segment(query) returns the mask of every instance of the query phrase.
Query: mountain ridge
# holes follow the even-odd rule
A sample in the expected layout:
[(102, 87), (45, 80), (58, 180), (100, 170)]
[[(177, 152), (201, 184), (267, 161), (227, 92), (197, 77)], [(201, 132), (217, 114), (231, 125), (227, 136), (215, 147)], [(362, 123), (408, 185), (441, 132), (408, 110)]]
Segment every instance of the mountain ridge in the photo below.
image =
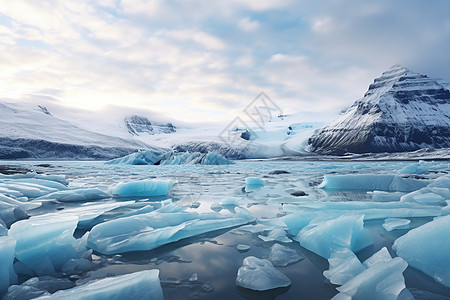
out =
[(385, 72), (370, 85), (363, 98), (358, 100), (343, 114), (326, 126), (318, 131), (309, 139), (307, 149), (312, 152), (323, 154), (368, 153), (413, 151), (423, 148), (441, 148), (450, 147), (450, 91), (436, 81), (429, 78), (425, 75), (413, 72), (406, 68), (396, 65)]

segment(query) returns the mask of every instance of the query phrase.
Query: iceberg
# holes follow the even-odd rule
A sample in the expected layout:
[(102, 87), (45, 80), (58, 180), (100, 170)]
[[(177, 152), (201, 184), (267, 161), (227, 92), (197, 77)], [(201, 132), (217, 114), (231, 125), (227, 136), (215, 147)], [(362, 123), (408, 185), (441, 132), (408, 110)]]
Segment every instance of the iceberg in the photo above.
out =
[(111, 194), (115, 196), (126, 197), (134, 197), (157, 196), (163, 196), (168, 195), (177, 182), (169, 180), (165, 181), (153, 180), (140, 180), (142, 181), (125, 182), (121, 182), (111, 187), (110, 190)]
[(353, 299), (376, 300), (380, 299), (387, 300), (396, 300), (401, 292), (406, 288), (402, 272), (407, 268), (408, 264), (399, 256), (388, 261), (381, 261), (371, 266), (348, 281), (343, 285), (337, 288), (341, 292), (332, 299)]
[(203, 152), (173, 152), (171, 151), (163, 152), (152, 150), (147, 150), (130, 154), (126, 156), (108, 161), (106, 164), (117, 164), (140, 165), (191, 165), (195, 164), (208, 165), (226, 165), (233, 164), (233, 162), (218, 154), (213, 152), (201, 153)]
[[(52, 213), (38, 216), (34, 216), (29, 219), (19, 221), (13, 224), (9, 230), (8, 235), (16, 240), (15, 257), (22, 263), (32, 270), (38, 275), (52, 275), (62, 268), (65, 262), (72, 258), (77, 258), (85, 254), (78, 251), (77, 242), (73, 235), (78, 223), (78, 217), (74, 216), (66, 216)], [(88, 250), (85, 247), (84, 251)]]
[(159, 270), (155, 269), (151, 270), (146, 270), (133, 273), (111, 277), (93, 281), (70, 289), (57, 291), (54, 294), (42, 296), (35, 299), (44, 300), (68, 299), (79, 300), (86, 300), (90, 299), (94, 300), (108, 300), (137, 299), (160, 300), (164, 299), (159, 277)]
[(325, 221), (321, 220), (317, 223), (308, 225), (301, 230), (297, 236), (297, 239), (303, 247), (327, 259), (330, 259), (332, 253), (342, 248), (347, 248), (355, 252), (356, 252), (372, 244), (372, 240), (368, 231), (363, 227), (364, 221), (364, 215), (348, 215)]
[(264, 181), (262, 179), (255, 177), (247, 177), (246, 180), (246, 186), (262, 186), (264, 185)]
[(107, 161), (106, 164), (117, 164), (138, 165), (153, 165), (160, 161), (162, 157), (163, 153), (159, 151), (153, 150), (147, 150), (145, 151), (140, 151), (118, 158)]
[(333, 252), (328, 260), (329, 264), (329, 270), (324, 270), (323, 274), (332, 284), (341, 285), (347, 282), (354, 277), (362, 272), (366, 269), (353, 252), (347, 248), (341, 248)]
[(271, 248), (269, 256), (269, 259), (275, 267), (283, 267), (288, 265), (293, 264), (305, 258), (303, 257), (305, 256), (300, 256), (295, 249), (292, 249), (277, 243), (275, 243)]
[(384, 223), (383, 226), (386, 230), (387, 231), (391, 231), (397, 229), (408, 229), (411, 221), (409, 219), (393, 218), (387, 218)]
[(270, 231), (269, 232), (267, 236), (262, 235), (258, 235), (258, 237), (262, 240), (266, 242), (276, 241), (277, 242), (289, 243), (293, 241), (286, 236), (286, 232), (282, 229), (278, 228), (275, 228)]
[(237, 274), (236, 281), (236, 285), (249, 289), (259, 291), (264, 291), (277, 288), (290, 286), (291, 282), (290, 279), (280, 272), (273, 266), (271, 262), (265, 259), (260, 259), (253, 256), (249, 256), (244, 259), (243, 264), (239, 269)]
[(78, 228), (90, 229), (90, 223), (97, 217), (107, 212), (120, 207), (125, 207), (131, 205), (135, 203), (135, 201), (124, 201), (122, 202), (117, 202), (97, 204), (88, 203), (84, 203), (80, 206), (73, 208), (67, 208), (57, 212), (55, 214), (62, 216), (74, 216), (78, 218)]
[(448, 237), (450, 236), (450, 215), (435, 218), (434, 220), (412, 230), (395, 240), (392, 248), (398, 253), (396, 254), (407, 261), (409, 265), (427, 274), (432, 277), (438, 282), (450, 288), (450, 261), (449, 257), (450, 249), (450, 242)]
[(324, 175), (324, 181), (318, 186), (321, 188), (327, 190), (360, 190), (373, 191), (375, 190), (393, 192), (411, 192), (426, 186), (430, 182), (427, 180), (420, 180), (412, 178), (404, 178), (398, 175), (370, 174), (349, 174), (347, 175)]
[(414, 163), (406, 166), (402, 168), (397, 172), (400, 174), (424, 174), (428, 172), (430, 163), (425, 161), (419, 161), (418, 163)]
[[(330, 218), (334, 218), (345, 215), (364, 215), (364, 220), (392, 218), (428, 217), (440, 216), (442, 213), (442, 208), (438, 206), (425, 205), (412, 202), (378, 202), (356, 201), (310, 201), (282, 205), (284, 210), (294, 212), (294, 216), (285, 218), (285, 222), (289, 223), (288, 227), (299, 227), (304, 226), (306, 220), (314, 216), (320, 216)], [(295, 220), (298, 215), (300, 220)], [(294, 225), (297, 221), (300, 225)]]
[(16, 239), (6, 236), (0, 236), (0, 294), (4, 293), (10, 285), (17, 283), (17, 276), (13, 268), (13, 262), (15, 257), (15, 253)]
[(224, 229), (246, 224), (250, 222), (254, 221), (254, 217), (246, 210), (240, 207), (235, 208), (236, 214), (224, 215), (217, 213), (209, 213), (201, 214), (194, 212), (179, 211), (181, 208), (176, 208), (178, 211), (172, 213), (169, 208), (177, 206), (164, 206), (159, 209), (149, 213), (116, 219), (99, 224), (93, 227), (89, 235), (87, 246), (103, 254), (113, 254), (127, 252), (153, 249), (166, 244), (190, 237), (220, 229)]
[(67, 190), (54, 192), (38, 198), (37, 200), (49, 199), (56, 200), (62, 202), (77, 202), (93, 200), (101, 199), (110, 197), (110, 195), (103, 191), (97, 188), (79, 188), (81, 189)]
[(238, 244), (236, 247), (237, 250), (240, 251), (244, 252), (249, 250), (252, 248), (248, 245), (244, 244)]
[(34, 277), (29, 279), (20, 285), (13, 285), (8, 288), (8, 293), (1, 299), (5, 300), (28, 299), (34, 299), (41, 296), (56, 292), (58, 290), (71, 288), (75, 286), (74, 282), (67, 278), (57, 278), (49, 276), (42, 276), (38, 277)]
[(437, 205), (445, 203), (445, 200), (450, 200), (450, 192), (449, 188), (439, 187), (426, 187), (407, 194), (401, 197), (400, 200), (402, 202), (414, 202), (422, 204)]

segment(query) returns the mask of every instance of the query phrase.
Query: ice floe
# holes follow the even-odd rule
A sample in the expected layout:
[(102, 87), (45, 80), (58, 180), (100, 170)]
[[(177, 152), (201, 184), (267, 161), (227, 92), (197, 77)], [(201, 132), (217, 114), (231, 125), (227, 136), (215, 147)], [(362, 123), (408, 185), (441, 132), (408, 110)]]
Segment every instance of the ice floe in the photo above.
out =
[[(212, 231), (246, 224), (253, 221), (254, 217), (246, 210), (240, 207), (235, 208), (236, 214), (223, 215), (219, 213), (205, 213), (201, 214), (194, 212), (186, 212), (175, 206), (164, 206), (157, 210), (146, 214), (116, 219), (99, 224), (93, 227), (89, 235), (88, 242), (89, 247), (103, 254), (110, 254), (143, 250), (150, 250), (169, 243), (193, 236)], [(175, 210), (171, 212), (171, 207)]]
[(331, 253), (330, 257), (328, 258), (329, 266), (329, 270), (324, 271), (323, 274), (330, 282), (334, 284), (341, 285), (345, 283), (366, 269), (356, 256), (350, 249), (346, 248), (341, 248)]
[(73, 235), (78, 223), (78, 217), (74, 216), (66, 216), (53, 213), (38, 216), (34, 216), (29, 219), (19, 221), (11, 225), (8, 236), (13, 238), (17, 241), (15, 249), (15, 256), (24, 266), (38, 275), (53, 275), (71, 258), (79, 258), (87, 251), (86, 247), (80, 247)]
[(6, 291), (10, 285), (17, 283), (17, 276), (13, 268), (13, 264), (15, 253), (16, 240), (13, 238), (5, 236), (0, 236), (0, 294)]
[(42, 300), (65, 299), (82, 300), (86, 299), (105, 300), (137, 299), (160, 300), (164, 299), (159, 277), (159, 270), (154, 269), (152, 270), (146, 270), (128, 274), (111, 277), (93, 281), (70, 289), (57, 291), (56, 293), (49, 295), (42, 296), (36, 299)]
[(426, 186), (430, 182), (427, 180), (420, 180), (413, 178), (406, 177), (406, 178), (397, 175), (371, 174), (349, 174), (345, 175), (328, 175), (324, 176), (324, 180), (318, 187), (328, 190), (357, 190), (374, 191), (374, 190), (398, 192), (410, 192)]
[(228, 165), (234, 163), (219, 154), (212, 152), (203, 153), (199, 152), (175, 152), (169, 151), (165, 152), (161, 152), (153, 150), (147, 150), (145, 151), (141, 151), (119, 158), (108, 161), (107, 164), (117, 164), (140, 165), (191, 165), (195, 164), (208, 165)]
[(411, 230), (407, 233), (396, 240), (393, 245), (393, 249), (397, 252), (397, 255), (405, 259), (409, 265), (427, 274), (443, 285), (450, 287), (450, 261), (449, 257), (450, 249), (450, 215), (436, 218), (432, 221)]
[(269, 259), (275, 267), (283, 267), (297, 262), (303, 259), (304, 257), (305, 256), (300, 256), (295, 249), (292, 249), (286, 246), (276, 243), (270, 249)]
[(93, 200), (101, 199), (110, 197), (110, 195), (98, 188), (80, 188), (78, 189), (66, 190), (62, 191), (54, 192), (38, 198), (37, 200), (50, 199), (59, 201), (64, 202), (77, 202)]
[(176, 182), (171, 180), (162, 181), (158, 180), (139, 180), (141, 181), (123, 182), (119, 183), (111, 187), (110, 190), (111, 194), (115, 196), (125, 197), (144, 196), (161, 196), (168, 195), (171, 190), (175, 186)]
[(397, 229), (405, 229), (409, 228), (409, 225), (411, 221), (409, 219), (393, 218), (388, 218), (386, 219), (385, 220), (383, 226), (386, 230), (387, 231), (391, 231)]
[(372, 241), (369, 232), (364, 227), (364, 215), (351, 215), (349, 216), (343, 216), (330, 220), (317, 222), (316, 224), (308, 225), (301, 230), (297, 236), (297, 239), (303, 247), (325, 258), (330, 258), (332, 253), (342, 248), (347, 248), (355, 252), (356, 252), (372, 244)]
[(244, 259), (243, 264), (239, 269), (237, 274), (236, 281), (237, 285), (245, 288), (258, 291), (263, 291), (283, 287), (290, 286), (291, 282), (289, 278), (275, 268), (269, 260), (264, 259), (260, 259), (253, 256), (249, 256)]

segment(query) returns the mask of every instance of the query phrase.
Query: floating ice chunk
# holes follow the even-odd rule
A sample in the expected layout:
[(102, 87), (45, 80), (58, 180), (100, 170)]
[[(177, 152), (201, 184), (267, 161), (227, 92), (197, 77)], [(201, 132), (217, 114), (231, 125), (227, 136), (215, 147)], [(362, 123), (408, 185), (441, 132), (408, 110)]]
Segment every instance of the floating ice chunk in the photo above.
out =
[(110, 192), (115, 196), (127, 197), (140, 196), (161, 196), (168, 195), (176, 183), (176, 182), (168, 180), (167, 181), (149, 180), (140, 180), (142, 181), (126, 182), (122, 182), (115, 185), (111, 187)]
[(246, 180), (246, 186), (262, 186), (264, 185), (264, 181), (262, 179), (255, 177), (247, 177)]
[(223, 209), (221, 204), (217, 202), (215, 202), (211, 204), (210, 209), (216, 212), (220, 212)]
[(73, 208), (67, 208), (57, 212), (53, 214), (60, 216), (74, 216), (78, 218), (78, 227), (84, 228), (88, 228), (91, 221), (97, 217), (107, 212), (117, 208), (126, 206), (131, 205), (135, 203), (135, 201), (126, 201), (122, 202), (118, 202), (106, 203), (99, 204), (85, 203), (77, 207)]
[(435, 187), (426, 187), (407, 194), (401, 197), (400, 201), (405, 202), (415, 202), (423, 204), (432, 204), (430, 205), (441, 204), (446, 200), (450, 199), (450, 192), (449, 188)]
[(16, 221), (25, 219), (29, 217), (25, 210), (21, 207), (17, 206), (17, 207), (10, 206), (12, 207), (0, 208), (0, 222), (2, 222), (8, 227)]
[(386, 247), (384, 247), (370, 257), (365, 261), (364, 260), (363, 265), (367, 268), (369, 268), (377, 263), (382, 262), (388, 262), (392, 260), (392, 258)]
[(18, 207), (18, 206), (23, 208), (26, 210), (31, 210), (39, 207), (43, 204), (42, 203), (37, 201), (31, 202), (26, 202), (20, 201), (2, 194), (0, 192), (0, 209), (4, 208), (13, 207)]
[(397, 172), (400, 174), (424, 174), (428, 172), (429, 168), (429, 163), (424, 161), (420, 161), (420, 162), (408, 165), (404, 167)]
[(265, 259), (261, 259), (252, 256), (246, 257), (243, 262), (243, 265), (239, 268), (236, 279), (236, 285), (253, 290), (259, 291), (263, 291), (282, 287), (286, 287), (290, 285), (291, 281), (283, 274), (276, 269), (274, 267), (271, 262)]
[(224, 157), (213, 152), (208, 152), (204, 158), (202, 164), (205, 165), (226, 165), (233, 164), (233, 162), (225, 158)]
[(9, 181), (10, 182), (4, 182), (0, 183), (0, 186), (2, 186), (15, 191), (19, 192), (24, 196), (28, 198), (35, 198), (54, 192), (58, 191), (58, 189), (48, 187), (35, 184)]
[(450, 216), (443, 216), (436, 219), (410, 231), (396, 240), (393, 245), (393, 249), (397, 252), (397, 255), (405, 259), (409, 265), (431, 276), (437, 281), (445, 286), (450, 287), (450, 261), (449, 257), (450, 249), (450, 243), (448, 238), (450, 235)]
[(81, 189), (68, 190), (55, 192), (38, 198), (37, 200), (48, 199), (52, 199), (57, 200), (63, 202), (71, 202), (84, 201), (100, 199), (107, 198), (111, 196), (98, 188), (79, 188)]
[(141, 151), (119, 158), (106, 162), (106, 164), (117, 164), (140, 165), (190, 165), (194, 164), (213, 165), (228, 165), (233, 163), (233, 162), (220, 155), (213, 152), (204, 153), (198, 152), (174, 152), (170, 151), (164, 152), (152, 150), (148, 150), (146, 151)]
[[(293, 204), (285, 204), (283, 207), (285, 211), (293, 211), (295, 215), (307, 216), (309, 214), (330, 218), (335, 218), (344, 215), (358, 215), (363, 214), (365, 220), (377, 219), (394, 218), (426, 217), (435, 216), (440, 216), (442, 213), (442, 208), (438, 206), (424, 205), (411, 202), (378, 202), (356, 201), (339, 202), (325, 201), (311, 201)], [(295, 216), (288, 221), (295, 224)], [(303, 224), (304, 221), (298, 220)]]
[(412, 178), (405, 178), (395, 175), (384, 175), (362, 174), (351, 174), (347, 175), (328, 175), (324, 176), (324, 180), (318, 187), (328, 190), (361, 190), (372, 191), (376, 190), (385, 191), (391, 191), (410, 192), (426, 186), (430, 182), (427, 180), (419, 180)]
[(342, 216), (332, 220), (324, 221), (314, 225), (310, 225), (302, 229), (298, 234), (297, 238), (302, 246), (325, 258), (330, 258), (331, 254), (341, 248), (347, 248), (355, 252), (356, 252), (372, 244), (372, 241), (368, 231), (363, 226), (364, 215), (350, 215), (348, 216)]
[(57, 291), (58, 290), (71, 288), (75, 286), (74, 282), (67, 278), (58, 278), (47, 276), (42, 276), (40, 277), (35, 277), (31, 278), (20, 285), (13, 285), (8, 288), (8, 293), (1, 299), (5, 300), (28, 299), (34, 299), (41, 296), (48, 295)]
[(222, 206), (234, 206), (238, 205), (237, 200), (234, 198), (228, 197), (230, 198), (227, 198), (221, 201), (220, 204)]
[(1, 218), (0, 219), (0, 236), (6, 236), (8, 231), (6, 224), (5, 224)]
[(0, 179), (13, 180), (27, 178), (42, 179), (47, 181), (51, 181), (58, 182), (64, 185), (68, 185), (69, 184), (67, 180), (66, 181), (65, 176), (56, 175), (52, 175), (40, 174), (30, 172), (30, 173), (23, 174), (19, 174), (7, 175), (0, 174)]
[(249, 245), (243, 244), (238, 244), (236, 247), (238, 251), (248, 251), (251, 247)]
[(275, 228), (269, 232), (267, 236), (262, 235), (258, 235), (259, 238), (266, 242), (276, 241), (278, 242), (289, 243), (293, 241), (286, 236), (286, 232), (282, 229), (278, 228)]
[(391, 231), (397, 229), (405, 229), (409, 228), (410, 221), (409, 219), (393, 218), (387, 218), (384, 223), (383, 226), (386, 230), (387, 231)]
[(6, 291), (11, 284), (17, 283), (17, 276), (13, 268), (13, 264), (15, 253), (16, 240), (13, 238), (5, 236), (1, 236), (0, 239), (0, 294)]
[(341, 285), (347, 282), (354, 277), (362, 272), (366, 270), (359, 260), (353, 252), (347, 248), (342, 248), (333, 252), (328, 260), (329, 264), (329, 270), (325, 270), (322, 274), (334, 284)]
[(270, 254), (269, 255), (269, 259), (272, 263), (275, 266), (279, 267), (283, 267), (297, 262), (303, 259), (304, 259), (304, 257), (299, 255), (296, 250), (277, 243), (275, 243), (271, 248)]
[[(111, 254), (134, 251), (145, 250), (150, 250), (169, 243), (215, 230), (229, 228), (245, 224), (254, 221), (254, 217), (249, 212), (242, 208), (236, 207), (236, 214), (224, 215), (217, 213), (199, 214), (195, 212), (163, 212), (159, 209), (155, 211), (145, 214), (117, 219), (105, 222), (97, 225), (92, 228), (88, 238), (88, 246), (97, 251), (104, 254)], [(161, 209), (165, 209), (164, 205)]]
[(67, 216), (55, 214), (46, 214), (39, 216), (34, 216), (29, 219), (19, 221), (13, 224), (8, 233), (9, 236), (15, 238), (17, 241), (15, 253), (16, 258), (39, 275), (52, 275), (63, 266), (65, 262), (71, 258), (75, 258), (80, 255), (75, 249), (76, 239), (72, 236), (77, 226), (78, 220), (77, 216)]
[(12, 181), (12, 182), (17, 183), (24, 183), (39, 186), (50, 188), (52, 189), (63, 190), (67, 189), (67, 188), (66, 184), (61, 183), (57, 181), (35, 178), (20, 178)]
[(402, 196), (406, 194), (402, 192), (394, 192), (376, 191), (372, 191), (374, 192), (369, 192), (372, 196), (372, 201), (375, 202), (390, 202), (399, 201)]
[(81, 259), (69, 259), (62, 267), (61, 271), (66, 275), (68, 275), (81, 274), (91, 270), (94, 268), (95, 264), (88, 260), (83, 258), (79, 258)]
[(106, 164), (118, 164), (139, 165), (153, 165), (160, 161), (163, 155), (163, 153), (159, 151), (153, 150), (147, 150), (145, 151), (141, 151), (130, 154), (126, 156), (114, 159), (106, 162)]
[(64, 299), (82, 300), (87, 299), (103, 300), (126, 299), (148, 299), (155, 300), (164, 299), (159, 277), (159, 270), (154, 269), (152, 270), (146, 270), (129, 274), (106, 278), (92, 281), (80, 286), (65, 290), (61, 290), (49, 296), (43, 296), (35, 299), (43, 300)]
[(381, 299), (392, 300), (397, 299), (399, 295), (405, 287), (404, 278), (402, 274), (408, 265), (402, 258), (397, 257), (389, 261), (381, 261), (373, 265), (364, 271), (360, 273), (340, 287), (336, 288), (341, 292), (332, 299), (361, 299), (376, 300)]
[(252, 233), (261, 233), (265, 231), (270, 231), (276, 228), (274, 226), (270, 226), (257, 223), (259, 224), (252, 225), (248, 225), (242, 226), (238, 229), (241, 230), (246, 231)]
[(450, 176), (448, 175), (444, 176), (442, 176), (432, 181), (428, 186), (429, 188), (434, 187), (446, 188), (449, 189), (450, 185)]
[(312, 212), (307, 212), (303, 213), (295, 213), (282, 217), (283, 222), (287, 225), (289, 233), (296, 236), (299, 232), (302, 229), (310, 223), (313, 219), (317, 217), (317, 215)]

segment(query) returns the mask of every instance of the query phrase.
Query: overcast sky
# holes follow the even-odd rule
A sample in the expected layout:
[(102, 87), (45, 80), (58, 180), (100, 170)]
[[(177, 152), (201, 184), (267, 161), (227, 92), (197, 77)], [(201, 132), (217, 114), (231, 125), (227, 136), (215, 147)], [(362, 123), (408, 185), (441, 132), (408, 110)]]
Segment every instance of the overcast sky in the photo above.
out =
[(184, 0), (172, 1), (150, 0), (38, 0), (1, 0), (0, 9), (0, 97), (15, 99), (50, 97), (67, 105), (90, 109), (100, 109), (108, 105), (132, 106), (152, 110), (171, 118), (189, 122), (202, 121), (229, 120), (240, 113), (259, 92), (263, 91), (286, 113), (300, 113), (300, 120), (327, 120), (362, 96), (373, 79), (394, 64), (400, 64), (432, 77), (450, 79), (450, 0), (362, 1), (358, 0), (302, 1), (287, 0), (209, 1)]

